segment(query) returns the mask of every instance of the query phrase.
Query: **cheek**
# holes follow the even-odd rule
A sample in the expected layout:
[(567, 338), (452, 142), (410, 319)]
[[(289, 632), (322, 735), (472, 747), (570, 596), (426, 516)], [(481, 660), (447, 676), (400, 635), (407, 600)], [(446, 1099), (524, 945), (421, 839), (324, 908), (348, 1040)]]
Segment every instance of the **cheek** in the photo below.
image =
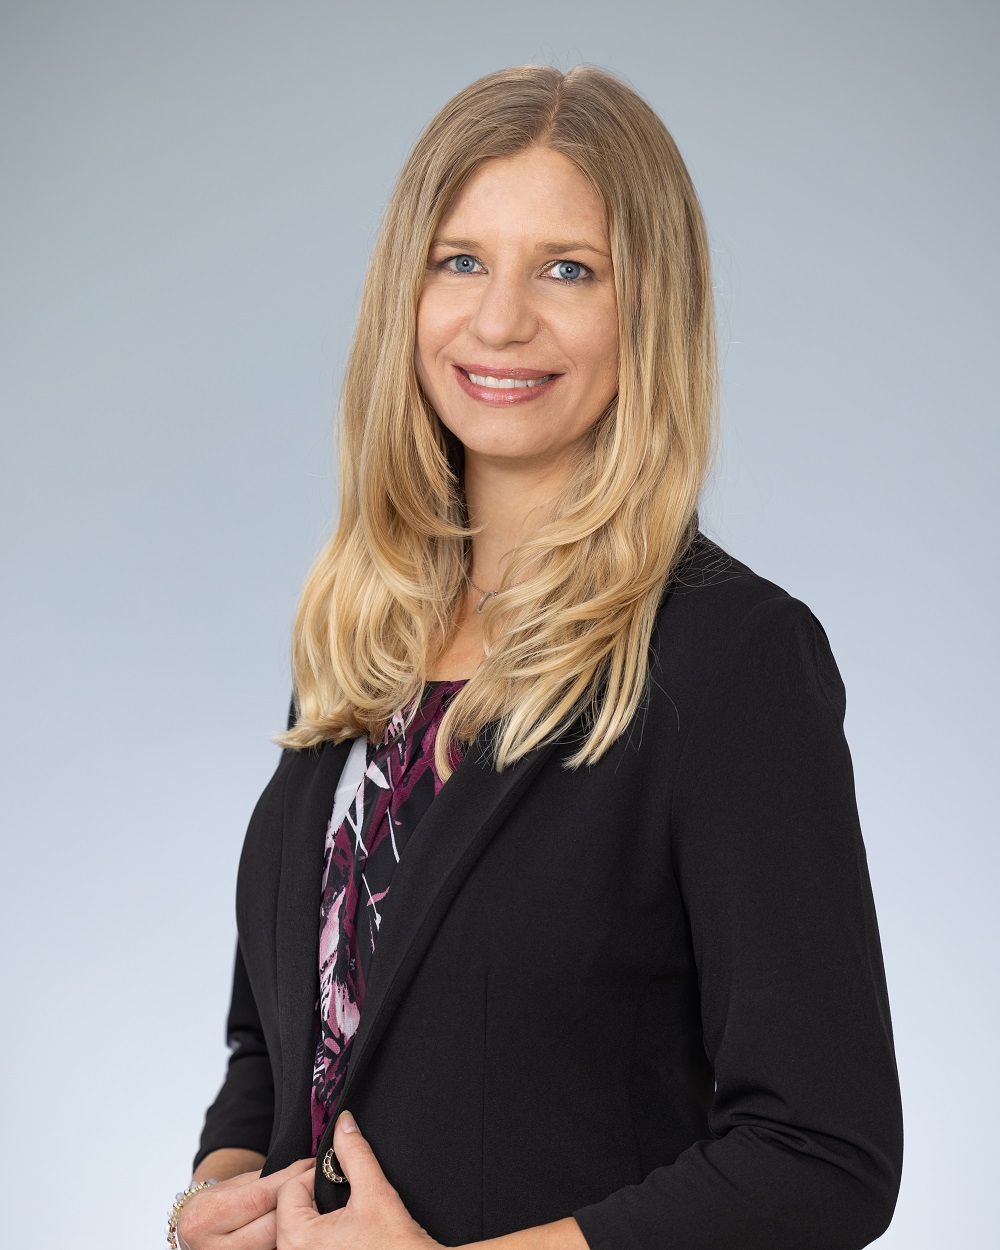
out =
[(581, 293), (573, 304), (554, 311), (547, 321), (553, 333), (562, 339), (567, 348), (590, 359), (605, 359), (609, 352), (617, 351), (618, 331), (617, 300), (613, 290), (604, 288), (596, 290), (592, 287), (585, 294)]
[(608, 383), (614, 393), (618, 388), (619, 352), (619, 329), (617, 309), (617, 303), (613, 302), (611, 306), (607, 311), (604, 320), (602, 337), (604, 357), (606, 363)]
[(433, 315), (433, 308), (426, 299), (421, 299), (417, 311), (414, 357), (418, 378), (426, 388), (432, 377), (435, 354), (440, 344)]
[(619, 356), (618, 327), (616, 314), (613, 309), (610, 315), (606, 313), (589, 324), (579, 343), (578, 351), (581, 358), (589, 363), (589, 372), (591, 379), (602, 391), (609, 390), (612, 394), (617, 388)]
[(457, 326), (461, 323), (464, 313), (462, 302), (456, 296), (455, 292), (442, 289), (435, 283), (431, 283), (425, 289), (418, 302), (416, 316), (417, 337), (425, 343), (429, 351), (441, 348), (453, 337)]
[(432, 375), (437, 367), (437, 357), (455, 337), (457, 331), (455, 311), (448, 301), (436, 300), (432, 292), (422, 297), (418, 305), (416, 321), (416, 356), (418, 368), (422, 366), (428, 375)]

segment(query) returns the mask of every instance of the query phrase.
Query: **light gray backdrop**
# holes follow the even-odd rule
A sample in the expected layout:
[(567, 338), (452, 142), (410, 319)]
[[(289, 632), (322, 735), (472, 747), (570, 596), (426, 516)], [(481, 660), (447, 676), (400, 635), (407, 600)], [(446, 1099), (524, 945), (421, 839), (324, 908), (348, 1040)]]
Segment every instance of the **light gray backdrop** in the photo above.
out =
[(705, 527), (733, 552), (810, 604), (827, 628), (849, 689), (849, 732), (886, 959), (906, 1112), (907, 1148), (902, 1198), (884, 1245), (912, 1250), (997, 1246), (997, 823), (995, 814), (997, 365), (997, 5), (963, 0), (654, 3), (505, 0), (501, 5), (142, 0), (4, 0), (0, 28), (3, 627), (4, 1076), (3, 1245), (111, 1250), (161, 1246), (164, 1211), (187, 1178), (203, 1110), (222, 1076), (236, 864), (248, 815), (273, 766), (288, 697), (287, 644), (298, 587), (334, 515), (330, 422), (369, 247), (392, 180), (418, 131), (445, 98), (480, 74), (508, 64), (596, 62), (626, 75), (668, 122), (699, 185), (713, 241), (725, 367), (724, 452), (706, 507)]

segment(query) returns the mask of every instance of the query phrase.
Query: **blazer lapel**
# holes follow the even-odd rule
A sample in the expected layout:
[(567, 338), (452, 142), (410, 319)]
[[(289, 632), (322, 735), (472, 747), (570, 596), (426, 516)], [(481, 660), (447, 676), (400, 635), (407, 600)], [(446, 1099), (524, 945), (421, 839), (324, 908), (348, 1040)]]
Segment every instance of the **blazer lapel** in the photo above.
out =
[(319, 922), (325, 837), (337, 784), (351, 747), (350, 740), (339, 744), (328, 742), (320, 750), (301, 752), (293, 762), (285, 793), (280, 879), (278, 886), (276, 938), (276, 964), (281, 1052), (281, 1078), (275, 1120), (279, 1132), (269, 1151), (268, 1172), (310, 1154), (310, 1099), (315, 1040), (314, 1021), (319, 989)]
[(392, 880), (371, 965), (369, 979), (339, 1105), (347, 1103), (446, 912), (464, 880), (519, 797), (553, 749), (552, 742), (533, 751), (500, 774), (496, 771), (483, 733), (472, 746), (413, 831)]
[[(446, 912), (469, 872), (519, 797), (555, 747), (552, 743), (537, 749), (501, 773), (495, 771), (485, 732), (470, 748), (413, 832), (392, 877), (345, 1082), (319, 1153), (328, 1148), (336, 1115), (349, 1099)], [(319, 987), (318, 967), (319, 917), (325, 836), (337, 784), (351, 747), (349, 743), (328, 743), (318, 752), (302, 752), (293, 762), (287, 786), (277, 906), (277, 962), (281, 1079), (276, 1101), (276, 1136), (271, 1145), (265, 1171), (272, 1172), (311, 1153), (310, 1100), (315, 1041), (315, 1013)], [(346, 1201), (341, 1187), (331, 1185), (318, 1170), (316, 1186), (324, 1191), (325, 1207)]]

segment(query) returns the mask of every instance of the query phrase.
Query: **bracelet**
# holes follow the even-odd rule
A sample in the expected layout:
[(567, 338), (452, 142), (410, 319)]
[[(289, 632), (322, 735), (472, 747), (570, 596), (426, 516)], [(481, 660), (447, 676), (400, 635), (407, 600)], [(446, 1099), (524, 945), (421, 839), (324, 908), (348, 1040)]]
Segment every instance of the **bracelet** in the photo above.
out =
[(177, 1235), (177, 1225), (180, 1211), (189, 1199), (195, 1194), (206, 1188), (218, 1184), (218, 1179), (210, 1178), (189, 1186), (177, 1194), (169, 1217), (167, 1229), (167, 1242), (168, 1250), (178, 1250)]

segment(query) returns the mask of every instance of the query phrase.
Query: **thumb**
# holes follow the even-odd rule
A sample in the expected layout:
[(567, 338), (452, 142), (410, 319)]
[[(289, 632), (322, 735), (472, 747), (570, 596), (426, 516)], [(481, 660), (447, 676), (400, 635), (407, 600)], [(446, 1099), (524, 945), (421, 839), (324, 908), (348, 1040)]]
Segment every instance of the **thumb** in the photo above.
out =
[(314, 1201), (314, 1186), (315, 1170), (311, 1168), (293, 1175), (283, 1183), (277, 1193), (276, 1201), (279, 1227), (303, 1213), (315, 1213), (316, 1209)]
[(335, 1128), (333, 1143), (335, 1154), (350, 1185), (353, 1199), (362, 1198), (373, 1191), (391, 1189), (369, 1143), (362, 1135), (354, 1118), (348, 1110), (339, 1115)]

